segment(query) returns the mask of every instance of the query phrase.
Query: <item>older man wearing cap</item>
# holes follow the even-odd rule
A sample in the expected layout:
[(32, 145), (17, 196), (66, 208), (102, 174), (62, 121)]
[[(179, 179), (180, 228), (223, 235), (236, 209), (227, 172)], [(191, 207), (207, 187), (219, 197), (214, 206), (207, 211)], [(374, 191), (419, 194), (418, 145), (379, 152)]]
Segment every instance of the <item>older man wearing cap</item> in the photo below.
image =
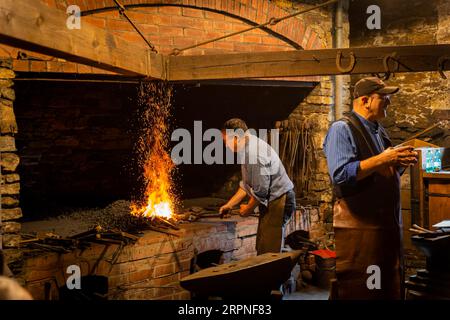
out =
[(334, 209), (334, 226), (336, 246), (337, 299), (403, 299), (402, 280), (402, 236), (399, 177), (406, 167), (417, 163), (417, 153), (409, 146), (393, 148), (386, 131), (377, 121), (385, 118), (391, 95), (399, 91), (399, 87), (390, 87), (377, 78), (364, 78), (356, 83), (354, 91), (353, 111), (331, 125), (324, 142), (324, 150), (326, 154), (329, 172), (334, 188), (335, 200)]

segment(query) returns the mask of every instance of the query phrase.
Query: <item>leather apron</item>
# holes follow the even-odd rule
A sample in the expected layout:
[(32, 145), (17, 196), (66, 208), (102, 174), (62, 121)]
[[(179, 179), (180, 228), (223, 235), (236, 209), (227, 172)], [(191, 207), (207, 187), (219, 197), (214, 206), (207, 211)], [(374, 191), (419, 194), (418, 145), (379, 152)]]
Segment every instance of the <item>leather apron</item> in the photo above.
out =
[[(337, 199), (334, 206), (334, 226), (336, 253), (337, 299), (403, 299), (402, 248), (402, 231), (400, 201), (400, 188), (399, 175), (396, 169), (391, 166), (360, 181), (353, 192), (334, 189)], [(351, 130), (360, 153), (360, 160), (366, 159), (377, 154), (370, 136), (360, 121), (355, 115), (346, 118)], [(371, 266), (379, 266), (381, 289), (369, 289), (368, 283), (373, 284), (373, 277), (376, 277), (377, 271), (367, 269)], [(385, 147), (391, 146), (384, 129), (381, 128)]]
[(269, 202), (267, 208), (262, 212), (260, 214), (257, 232), (256, 244), (257, 256), (268, 252), (279, 253), (281, 250), (283, 239), (283, 229), (286, 194), (283, 194), (282, 196)]

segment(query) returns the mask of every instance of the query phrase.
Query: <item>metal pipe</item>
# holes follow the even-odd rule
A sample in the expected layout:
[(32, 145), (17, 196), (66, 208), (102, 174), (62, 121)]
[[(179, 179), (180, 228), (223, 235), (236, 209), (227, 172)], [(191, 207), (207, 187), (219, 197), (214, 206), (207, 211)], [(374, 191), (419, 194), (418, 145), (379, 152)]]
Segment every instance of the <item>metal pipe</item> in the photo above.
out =
[[(348, 0), (341, 0), (336, 4), (336, 8), (334, 18), (334, 48), (341, 48), (345, 45), (343, 43), (344, 35), (343, 29), (344, 23), (344, 15), (348, 7)], [(345, 111), (343, 104), (344, 88), (344, 79), (342, 75), (334, 76), (334, 115), (332, 115), (333, 120), (340, 119)]]

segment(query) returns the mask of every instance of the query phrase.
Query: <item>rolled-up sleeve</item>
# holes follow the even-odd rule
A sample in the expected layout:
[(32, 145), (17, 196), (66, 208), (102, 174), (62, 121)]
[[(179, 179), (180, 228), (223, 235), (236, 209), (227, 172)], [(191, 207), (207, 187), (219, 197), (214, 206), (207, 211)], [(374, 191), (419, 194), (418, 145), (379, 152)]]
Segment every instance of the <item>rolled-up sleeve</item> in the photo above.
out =
[(325, 139), (323, 147), (326, 155), (329, 173), (333, 183), (337, 185), (355, 185), (357, 180), (357, 175), (360, 162), (357, 157), (356, 145), (352, 136), (349, 126), (344, 121), (336, 121), (330, 128)]
[(270, 185), (270, 164), (265, 165), (259, 162), (256, 164), (247, 165), (245, 170), (243, 170), (243, 179), (240, 183), (240, 187), (245, 190), (248, 195), (254, 197), (261, 205), (267, 206), (268, 204), (269, 193)]

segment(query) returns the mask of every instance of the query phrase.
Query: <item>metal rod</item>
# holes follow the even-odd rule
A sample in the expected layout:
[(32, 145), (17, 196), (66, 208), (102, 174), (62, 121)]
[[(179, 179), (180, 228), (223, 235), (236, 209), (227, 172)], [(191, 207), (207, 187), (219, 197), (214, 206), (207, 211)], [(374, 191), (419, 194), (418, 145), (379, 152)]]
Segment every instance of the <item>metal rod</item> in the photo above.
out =
[(177, 48), (173, 49), (171, 55), (177, 55), (182, 52), (191, 49), (227, 38), (260, 28), (266, 27), (269, 25), (274, 25), (280, 22), (285, 20), (317, 9), (323, 7), (324, 7), (338, 2), (342, 0), (331, 0), (324, 3), (315, 6), (308, 9), (303, 10), (278, 18), (273, 17), (264, 23), (257, 25), (238, 31), (219, 37), (212, 39), (193, 45), (182, 48), (181, 49)]
[(158, 53), (154, 45), (151, 44), (142, 33), (128, 16), (126, 13), (126, 8), (117, 0), (113, 0), (118, 7), (119, 9), (119, 13), (124, 16), (127, 20), (146, 43), (153, 52)]
[(408, 138), (407, 141), (414, 139), (426, 133), (439, 126), (439, 123), (437, 123), (433, 125), (414, 135)]

